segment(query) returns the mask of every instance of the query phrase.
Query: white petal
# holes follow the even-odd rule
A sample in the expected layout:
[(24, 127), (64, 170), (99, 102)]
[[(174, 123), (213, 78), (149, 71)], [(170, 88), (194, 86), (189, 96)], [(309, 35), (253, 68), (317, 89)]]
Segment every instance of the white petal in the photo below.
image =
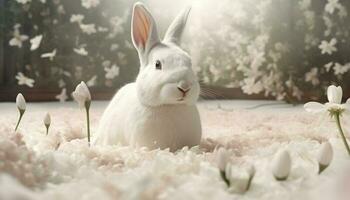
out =
[(36, 36), (30, 40), (31, 46), (30, 50), (33, 51), (37, 49), (38, 48), (39, 48), (43, 35), (40, 35)]
[(316, 102), (309, 102), (305, 104), (304, 107), (304, 108), (307, 112), (316, 113), (322, 112), (326, 110), (326, 108), (323, 104)]
[(84, 84), (86, 83), (82, 81), (80, 84), (81, 85), (81, 89), (83, 93), (85, 98), (86, 98), (86, 100), (90, 101), (91, 99), (91, 95), (89, 90), (86, 84)]
[(350, 98), (348, 98), (346, 102), (346, 104), (350, 104)]
[(79, 105), (80, 108), (83, 108), (85, 103), (85, 99), (78, 91), (74, 91), (72, 94), (72, 95), (74, 99)]
[(328, 87), (327, 92), (327, 97), (329, 102), (332, 103), (340, 104), (342, 99), (342, 88), (339, 86), (337, 87), (333, 85), (332, 85)]
[(91, 101), (91, 96), (88, 88), (86, 84), (83, 81), (79, 84), (78, 84), (75, 90), (72, 94), (73, 98), (78, 102), (80, 107), (83, 108), (85, 106), (85, 102), (87, 101)]

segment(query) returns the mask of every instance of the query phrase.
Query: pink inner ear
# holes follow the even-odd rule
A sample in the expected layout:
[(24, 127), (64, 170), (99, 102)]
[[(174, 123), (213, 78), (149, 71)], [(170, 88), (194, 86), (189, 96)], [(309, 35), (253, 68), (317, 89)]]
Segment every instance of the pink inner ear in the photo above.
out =
[(133, 24), (133, 34), (134, 40), (137, 46), (140, 47), (145, 48), (147, 40), (149, 35), (150, 27), (150, 19), (148, 15), (144, 9), (140, 7), (135, 7), (134, 13)]

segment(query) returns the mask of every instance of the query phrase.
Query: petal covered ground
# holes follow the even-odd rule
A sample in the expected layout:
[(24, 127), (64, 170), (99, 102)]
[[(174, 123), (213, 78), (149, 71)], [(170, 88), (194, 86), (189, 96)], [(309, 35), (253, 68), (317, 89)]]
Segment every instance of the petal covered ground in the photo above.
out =
[[(85, 135), (85, 114), (72, 102), (63, 104), (53, 103), (43, 103), (29, 104), (17, 135), (13, 131), (18, 114), (14, 103), (0, 103), (0, 199), (10, 200), (19, 199), (72, 199), (76, 200), (105, 199), (244, 199), (339, 199), (350, 194), (346, 189), (350, 187), (350, 160), (339, 137), (335, 124), (327, 115), (315, 115), (307, 113), (299, 106), (295, 107), (275, 102), (238, 101), (211, 101), (199, 103), (203, 129), (203, 140), (200, 147), (186, 148), (174, 153), (163, 150), (136, 149), (123, 146), (88, 147)], [(244, 193), (236, 193), (226, 187), (225, 183), (220, 179), (219, 172), (213, 161), (213, 149), (218, 146), (226, 147), (232, 151), (231, 162), (238, 166), (248, 163), (255, 165), (256, 171), (250, 190)], [(292, 156), (292, 168), (290, 176), (286, 182), (277, 182), (271, 172), (271, 162), (275, 153), (281, 149), (286, 149)], [(329, 140), (334, 149), (334, 158), (330, 166), (321, 175), (317, 175), (318, 167), (316, 156), (321, 142)], [(92, 102), (92, 133), (96, 130), (100, 116), (107, 102)], [(47, 137), (43, 119), (47, 111), (51, 111), (52, 123), (50, 132)], [(345, 118), (343, 122), (346, 130), (350, 129), (350, 123)]]

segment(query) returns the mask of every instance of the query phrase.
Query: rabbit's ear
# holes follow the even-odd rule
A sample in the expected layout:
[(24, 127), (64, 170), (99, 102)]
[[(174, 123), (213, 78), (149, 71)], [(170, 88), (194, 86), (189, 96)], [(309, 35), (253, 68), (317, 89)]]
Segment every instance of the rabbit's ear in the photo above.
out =
[(160, 42), (156, 26), (155, 21), (150, 13), (145, 7), (142, 3), (135, 3), (133, 10), (131, 29), (132, 40), (134, 45), (141, 55), (143, 56), (148, 53), (148, 52), (155, 44)]
[(181, 38), (181, 36), (183, 32), (189, 15), (191, 8), (189, 7), (185, 9), (177, 16), (169, 27), (166, 33), (164, 38), (164, 42), (168, 42), (177, 44), (178, 45), (179, 45)]

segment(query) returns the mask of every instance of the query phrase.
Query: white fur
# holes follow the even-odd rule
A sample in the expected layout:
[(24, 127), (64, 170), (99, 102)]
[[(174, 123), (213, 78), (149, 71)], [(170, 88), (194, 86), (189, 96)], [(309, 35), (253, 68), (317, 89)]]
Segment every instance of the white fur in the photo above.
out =
[[(188, 16), (189, 9), (182, 12), (174, 21), (167, 32), (163, 43), (159, 39), (155, 22), (151, 15), (142, 4), (136, 3), (134, 9), (132, 23), (132, 36), (133, 42), (138, 52), (140, 60), (140, 71), (135, 83), (128, 84), (120, 89), (114, 97), (105, 111), (101, 119), (97, 135), (94, 141), (95, 144), (103, 145), (124, 144), (122, 145), (144, 146), (152, 149), (159, 148), (163, 149), (169, 147), (172, 152), (185, 146), (192, 146), (199, 145), (201, 137), (201, 126), (199, 114), (196, 105), (200, 90), (198, 81), (191, 67), (191, 60), (188, 54), (181, 49), (178, 44)], [(161, 69), (156, 69), (155, 64), (159, 60), (161, 63)], [(185, 94), (181, 89), (186, 86), (190, 90)], [(146, 34), (142, 30), (150, 30)]]

